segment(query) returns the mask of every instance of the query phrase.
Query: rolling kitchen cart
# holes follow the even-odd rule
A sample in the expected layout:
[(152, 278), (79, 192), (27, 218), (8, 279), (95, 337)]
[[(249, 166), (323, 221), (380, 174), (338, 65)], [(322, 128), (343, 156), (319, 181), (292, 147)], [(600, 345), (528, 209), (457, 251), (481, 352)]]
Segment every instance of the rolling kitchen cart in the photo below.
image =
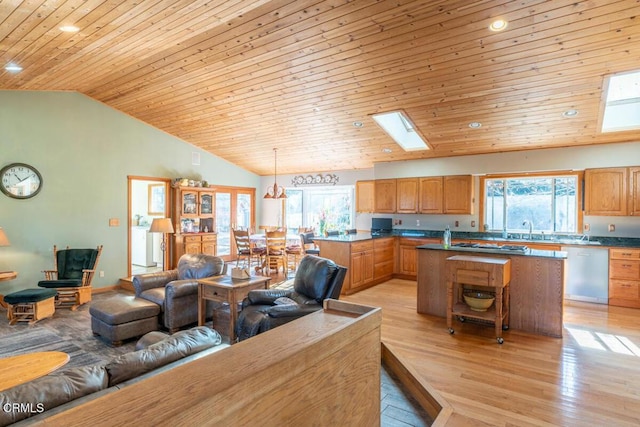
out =
[[(491, 322), (495, 324), (496, 339), (499, 344), (503, 344), (502, 330), (508, 330), (509, 307), (510, 259), (487, 257), (458, 255), (447, 258), (446, 264), (447, 292), (447, 325), (450, 334), (455, 333), (451, 323), (454, 315), (462, 321), (468, 318)], [(487, 293), (495, 295), (495, 303), (485, 311), (474, 311), (464, 302), (463, 293), (468, 290)]]

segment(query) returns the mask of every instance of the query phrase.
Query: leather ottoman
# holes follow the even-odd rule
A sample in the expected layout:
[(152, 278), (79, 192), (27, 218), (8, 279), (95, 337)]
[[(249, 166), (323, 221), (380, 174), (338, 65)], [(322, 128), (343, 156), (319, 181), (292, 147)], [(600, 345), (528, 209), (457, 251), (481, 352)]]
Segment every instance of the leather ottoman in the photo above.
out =
[(160, 312), (160, 307), (156, 304), (146, 300), (132, 296), (118, 296), (101, 301), (92, 302), (90, 309), (92, 331), (94, 335), (99, 335), (111, 341), (112, 345), (117, 346), (121, 345), (123, 340), (142, 336), (149, 332), (154, 331), (158, 329), (158, 316)]

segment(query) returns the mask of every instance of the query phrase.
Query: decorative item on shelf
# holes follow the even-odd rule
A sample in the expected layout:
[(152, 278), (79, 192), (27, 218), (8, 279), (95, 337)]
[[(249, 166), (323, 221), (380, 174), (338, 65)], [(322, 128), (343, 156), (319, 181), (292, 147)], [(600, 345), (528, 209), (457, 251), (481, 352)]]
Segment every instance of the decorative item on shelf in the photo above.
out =
[(339, 182), (339, 177), (334, 174), (327, 174), (323, 176), (322, 174), (318, 174), (314, 176), (310, 175), (305, 176), (301, 175), (296, 176), (292, 179), (292, 183), (295, 187), (302, 185), (335, 185)]
[(279, 186), (277, 183), (277, 148), (274, 148), (274, 183), (272, 187), (268, 187), (266, 193), (263, 198), (266, 199), (278, 199), (287, 198), (286, 192), (284, 187)]

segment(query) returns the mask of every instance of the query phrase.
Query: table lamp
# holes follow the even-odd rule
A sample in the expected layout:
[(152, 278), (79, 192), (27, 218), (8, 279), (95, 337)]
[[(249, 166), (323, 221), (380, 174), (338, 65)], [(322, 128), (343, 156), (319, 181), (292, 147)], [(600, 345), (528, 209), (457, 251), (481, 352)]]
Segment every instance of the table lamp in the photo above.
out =
[(158, 233), (162, 233), (162, 238), (161, 249), (163, 253), (163, 271), (165, 268), (165, 258), (164, 254), (166, 247), (165, 237), (167, 233), (174, 233), (174, 229), (170, 218), (153, 218), (149, 231), (149, 232)]

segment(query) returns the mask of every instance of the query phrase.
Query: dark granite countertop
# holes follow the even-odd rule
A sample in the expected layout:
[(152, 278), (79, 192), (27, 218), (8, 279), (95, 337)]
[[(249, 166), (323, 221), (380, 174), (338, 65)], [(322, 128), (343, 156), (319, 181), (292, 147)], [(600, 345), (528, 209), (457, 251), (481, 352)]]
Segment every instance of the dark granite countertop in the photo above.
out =
[[(525, 244), (530, 243), (560, 245), (594, 246), (611, 247), (635, 247), (640, 248), (640, 238), (615, 237), (597, 236), (590, 236), (588, 241), (580, 239), (581, 235), (569, 235), (547, 236), (543, 241), (540, 234), (536, 234), (534, 239), (518, 239), (512, 238), (506, 239), (502, 238), (500, 234), (495, 233), (475, 232), (458, 232), (452, 231), (452, 239), (484, 240), (501, 244)], [(443, 230), (422, 230), (400, 229), (394, 229), (392, 235), (402, 237), (425, 238), (443, 238)]]
[[(458, 232), (452, 231), (452, 240), (482, 240), (500, 245), (512, 245), (543, 244), (567, 246), (623, 247), (636, 248), (640, 248), (640, 238), (611, 237), (599, 236), (590, 236), (589, 240), (581, 240), (579, 235), (569, 235), (547, 236), (543, 241), (540, 234), (536, 234), (534, 239), (502, 238), (500, 234), (479, 232)], [(442, 239), (443, 235), (443, 230), (428, 230), (394, 229), (392, 233), (377, 235), (372, 235), (369, 233), (361, 233), (348, 235), (330, 236), (326, 237), (322, 236), (315, 236), (314, 240), (322, 240), (342, 242), (352, 242), (389, 237), (426, 238), (431, 238)]]
[(527, 248), (523, 245), (518, 245), (522, 247), (522, 249), (516, 249), (517, 245), (484, 245), (480, 247), (463, 247), (453, 246), (447, 249), (444, 248), (442, 244), (428, 244), (417, 246), (417, 249), (436, 250), (446, 251), (482, 253), (487, 253), (498, 254), (508, 256), (516, 256), (539, 257), (561, 259), (567, 259), (567, 252), (561, 251), (550, 251)]

